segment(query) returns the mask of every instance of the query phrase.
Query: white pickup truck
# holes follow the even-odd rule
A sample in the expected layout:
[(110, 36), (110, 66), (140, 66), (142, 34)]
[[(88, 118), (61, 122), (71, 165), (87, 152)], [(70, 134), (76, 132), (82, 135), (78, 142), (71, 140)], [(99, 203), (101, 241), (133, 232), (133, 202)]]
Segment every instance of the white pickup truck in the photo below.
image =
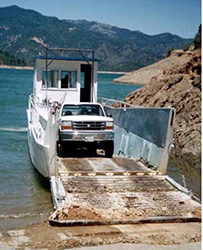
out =
[(61, 107), (58, 123), (59, 131), (57, 145), (57, 151), (59, 156), (64, 156), (64, 154), (75, 147), (85, 147), (89, 149), (95, 154), (97, 149), (105, 149), (105, 156), (111, 158), (113, 154), (114, 148), (114, 130), (113, 119), (106, 114), (101, 104), (95, 103), (74, 103), (66, 104)]

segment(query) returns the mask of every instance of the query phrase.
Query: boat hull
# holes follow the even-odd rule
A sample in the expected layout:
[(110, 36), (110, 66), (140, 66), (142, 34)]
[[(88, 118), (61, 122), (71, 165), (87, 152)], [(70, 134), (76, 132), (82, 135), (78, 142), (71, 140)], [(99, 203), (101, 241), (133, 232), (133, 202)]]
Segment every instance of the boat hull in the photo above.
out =
[(45, 177), (46, 178), (50, 178), (50, 172), (49, 168), (50, 160), (50, 150), (49, 146), (46, 146), (39, 143), (36, 138), (32, 129), (33, 128), (29, 128), (28, 131), (28, 145), (30, 156), (32, 163), (39, 173)]

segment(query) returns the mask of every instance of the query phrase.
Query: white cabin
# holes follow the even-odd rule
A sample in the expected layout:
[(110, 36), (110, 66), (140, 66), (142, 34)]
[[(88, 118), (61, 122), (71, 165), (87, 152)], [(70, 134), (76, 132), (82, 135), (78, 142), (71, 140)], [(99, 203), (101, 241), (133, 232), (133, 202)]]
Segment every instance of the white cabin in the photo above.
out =
[(64, 103), (77, 102), (97, 102), (97, 74), (98, 64), (97, 59), (93, 58), (81, 58), (59, 57), (50, 57), (40, 56), (35, 60), (35, 64), (33, 93), (34, 103), (52, 102), (56, 101), (59, 102), (63, 101)]

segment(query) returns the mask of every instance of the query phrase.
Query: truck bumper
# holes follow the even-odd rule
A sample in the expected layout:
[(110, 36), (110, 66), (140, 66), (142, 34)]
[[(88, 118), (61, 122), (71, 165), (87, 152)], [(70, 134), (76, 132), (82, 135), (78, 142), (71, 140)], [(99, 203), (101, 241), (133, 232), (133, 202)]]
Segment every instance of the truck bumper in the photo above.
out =
[(114, 140), (114, 132), (112, 131), (99, 131), (95, 132), (91, 131), (60, 131), (60, 139), (63, 141), (79, 141), (90, 142), (103, 141)]

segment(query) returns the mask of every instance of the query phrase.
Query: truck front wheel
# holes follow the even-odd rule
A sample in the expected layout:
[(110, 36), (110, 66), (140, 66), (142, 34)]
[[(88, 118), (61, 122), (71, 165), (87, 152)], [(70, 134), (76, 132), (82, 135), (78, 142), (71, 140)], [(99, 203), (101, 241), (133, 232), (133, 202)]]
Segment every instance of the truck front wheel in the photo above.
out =
[(109, 158), (112, 158), (114, 150), (114, 141), (107, 141), (105, 144), (105, 156)]

